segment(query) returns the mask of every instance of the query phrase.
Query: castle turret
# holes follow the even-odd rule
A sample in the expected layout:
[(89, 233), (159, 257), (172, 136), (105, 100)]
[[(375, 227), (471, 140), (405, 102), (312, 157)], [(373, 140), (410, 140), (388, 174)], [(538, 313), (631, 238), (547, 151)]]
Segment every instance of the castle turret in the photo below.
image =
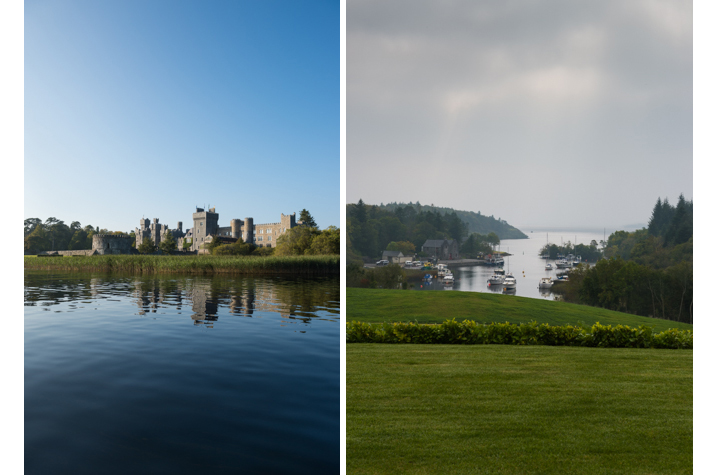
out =
[(237, 229), (237, 221), (236, 219), (232, 219), (230, 223), (231, 225), (231, 237), (238, 239), (239, 236), (237, 234), (238, 230)]
[(245, 233), (244, 242), (249, 243), (254, 243), (254, 235), (253, 233), (254, 229), (253, 218), (249, 217), (248, 217), (246, 218), (245, 219)]

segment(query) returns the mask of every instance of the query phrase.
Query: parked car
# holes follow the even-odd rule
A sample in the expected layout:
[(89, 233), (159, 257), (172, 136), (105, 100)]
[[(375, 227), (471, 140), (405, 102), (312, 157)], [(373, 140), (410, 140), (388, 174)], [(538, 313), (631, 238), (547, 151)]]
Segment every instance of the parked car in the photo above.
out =
[(406, 261), (405, 264), (405, 266), (409, 267), (413, 265), (413, 262), (411, 261)]
[(416, 267), (420, 267), (422, 265), (421, 261), (414, 261), (412, 265)]
[(376, 266), (385, 266), (389, 264), (389, 261), (387, 260), (380, 260), (376, 262)]

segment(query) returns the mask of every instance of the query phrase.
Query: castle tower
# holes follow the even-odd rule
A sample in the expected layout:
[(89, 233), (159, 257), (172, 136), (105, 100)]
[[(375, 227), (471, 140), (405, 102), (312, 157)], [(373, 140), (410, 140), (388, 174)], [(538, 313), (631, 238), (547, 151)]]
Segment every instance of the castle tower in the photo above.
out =
[(248, 217), (246, 218), (245, 219), (245, 233), (244, 242), (249, 243), (254, 243), (254, 229), (253, 218), (249, 217)]
[(235, 219), (232, 219), (230, 225), (231, 223), (231, 237), (238, 239), (239, 236), (237, 234), (238, 230), (237, 229), (237, 222), (239, 222)]

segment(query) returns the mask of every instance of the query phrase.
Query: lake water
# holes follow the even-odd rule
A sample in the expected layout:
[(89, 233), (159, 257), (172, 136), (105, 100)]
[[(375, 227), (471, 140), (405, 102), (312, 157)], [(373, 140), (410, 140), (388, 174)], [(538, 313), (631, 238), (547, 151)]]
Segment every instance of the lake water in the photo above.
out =
[[(552, 271), (545, 271), (546, 260), (539, 258), (539, 251), (548, 242), (560, 245), (567, 242), (589, 245), (593, 239), (599, 243), (604, 237), (604, 229), (597, 232), (590, 231), (534, 229), (532, 233), (530, 229), (520, 229), (528, 235), (530, 239), (502, 240), (500, 246), (501, 251), (510, 252), (511, 256), (505, 258), (505, 270), (513, 274), (517, 282), (516, 289), (505, 293), (513, 295), (535, 298), (554, 299), (554, 294), (548, 289), (539, 289), (538, 284), (542, 277), (556, 277), (556, 273), (561, 271), (554, 266), (554, 256), (548, 261), (553, 267)], [(418, 290), (451, 290), (500, 293), (504, 292), (501, 285), (491, 287), (487, 286), (487, 280), (493, 273), (494, 267), (486, 266), (472, 266), (468, 267), (455, 267), (451, 269), (455, 279), (453, 285), (445, 285), (440, 281), (435, 280), (430, 284), (414, 282), (412, 287)]]
[(67, 273), (25, 272), (24, 366), (25, 370), (25, 474), (88, 474), (337, 473), (339, 466), (339, 279), (120, 276)]

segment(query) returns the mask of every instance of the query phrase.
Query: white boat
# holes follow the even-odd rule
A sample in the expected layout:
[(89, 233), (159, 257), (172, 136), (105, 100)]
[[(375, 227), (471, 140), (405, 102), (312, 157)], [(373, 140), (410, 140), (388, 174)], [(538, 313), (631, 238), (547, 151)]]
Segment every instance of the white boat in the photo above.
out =
[(508, 273), (505, 277), (503, 284), (503, 288), (504, 290), (515, 289), (516, 287), (517, 282), (513, 275)]
[(562, 269), (571, 268), (572, 266), (572, 264), (566, 259), (563, 258), (556, 261), (555, 264), (557, 268), (564, 268)]
[(545, 270), (551, 270), (553, 269), (552, 264), (548, 263), (545, 266)]
[(494, 273), (488, 280), (488, 282), (489, 286), (496, 285), (500, 285), (504, 283), (505, 277), (504, 270), (502, 269), (497, 269), (493, 271), (495, 272)]
[(454, 283), (454, 278), (453, 274), (448, 274), (444, 276), (443, 281), (443, 282), (445, 285)]
[(552, 287), (554, 283), (553, 279), (550, 277), (544, 277), (540, 280), (539, 287), (541, 289), (548, 289)]

